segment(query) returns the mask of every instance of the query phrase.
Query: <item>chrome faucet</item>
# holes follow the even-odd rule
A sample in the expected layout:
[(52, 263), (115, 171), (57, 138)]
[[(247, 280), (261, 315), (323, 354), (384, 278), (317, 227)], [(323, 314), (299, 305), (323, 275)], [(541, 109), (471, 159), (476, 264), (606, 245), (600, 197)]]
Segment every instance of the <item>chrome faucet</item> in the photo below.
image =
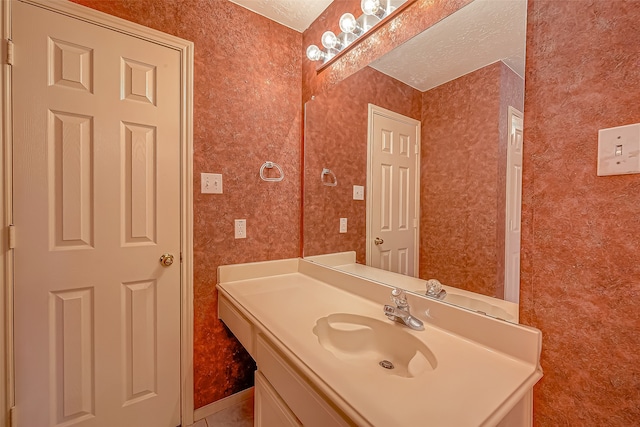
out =
[(395, 303), (396, 307), (389, 305), (384, 305), (384, 313), (389, 319), (403, 324), (414, 330), (423, 330), (424, 328), (423, 322), (411, 315), (409, 305), (407, 301), (405, 291), (394, 287), (391, 294), (391, 300)]
[(444, 289), (442, 283), (435, 279), (429, 279), (426, 283), (426, 296), (440, 300), (444, 300), (447, 294), (446, 290)]

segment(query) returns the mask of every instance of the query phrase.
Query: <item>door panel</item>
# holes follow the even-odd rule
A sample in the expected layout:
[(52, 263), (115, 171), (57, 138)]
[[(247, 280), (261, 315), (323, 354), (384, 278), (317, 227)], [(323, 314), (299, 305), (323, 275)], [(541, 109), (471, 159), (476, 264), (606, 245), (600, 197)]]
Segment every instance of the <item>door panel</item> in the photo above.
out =
[(17, 55), (14, 67), (14, 214), (17, 238), (15, 253), (15, 318), (16, 414), (22, 426), (175, 426), (180, 424), (180, 262), (163, 268), (158, 261), (162, 253), (170, 253), (180, 260), (180, 52), (35, 6), (13, 2), (13, 39)]
[(48, 131), (47, 140), (49, 180), (50, 180), (49, 193), (50, 246), (53, 250), (88, 249), (93, 248), (94, 223), (93, 202), (94, 198), (93, 175), (93, 160), (94, 156), (93, 143), (93, 120), (91, 116), (55, 111), (48, 111)]
[(50, 386), (52, 394), (51, 398), (56, 404), (52, 411), (52, 419), (58, 424), (68, 422), (77, 422), (94, 417), (95, 388), (94, 383), (95, 373), (93, 339), (93, 309), (94, 305), (93, 288), (86, 288), (54, 292), (51, 293), (50, 302), (49, 320), (51, 329), (51, 355), (50, 366), (53, 382)]
[(370, 169), (369, 188), (371, 204), (369, 209), (367, 263), (372, 266), (391, 271), (413, 276), (417, 276), (418, 240), (419, 187), (419, 148), (420, 122), (380, 108), (370, 105), (369, 141)]

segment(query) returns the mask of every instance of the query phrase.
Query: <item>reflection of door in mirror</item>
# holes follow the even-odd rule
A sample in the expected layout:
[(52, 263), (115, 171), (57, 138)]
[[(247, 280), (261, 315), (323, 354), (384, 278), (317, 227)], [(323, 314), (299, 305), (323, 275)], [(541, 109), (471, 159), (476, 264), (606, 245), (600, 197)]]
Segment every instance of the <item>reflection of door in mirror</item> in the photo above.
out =
[(419, 197), (419, 165), (420, 121), (396, 113), (369, 103), (368, 125), (367, 210), (367, 265), (411, 276), (418, 276), (418, 252), (419, 236), (418, 223), (420, 202)]
[(505, 244), (505, 275), (504, 298), (515, 303), (519, 303), (520, 259), (521, 215), (523, 144), (523, 114), (509, 105), (508, 115), (509, 137), (507, 152), (506, 203), (506, 212), (505, 225), (506, 229)]
[[(419, 121), (421, 112), (421, 92), (367, 66), (325, 93), (317, 96), (305, 104), (305, 138), (303, 247), (305, 256), (309, 256), (348, 251), (356, 251), (358, 263), (365, 264), (366, 244), (366, 201), (353, 198), (353, 186), (365, 186), (367, 177), (367, 152), (368, 104), (374, 104)], [(337, 186), (328, 186), (319, 178), (325, 167), (336, 174)], [(339, 218), (348, 218), (348, 228), (346, 233), (339, 233)]]

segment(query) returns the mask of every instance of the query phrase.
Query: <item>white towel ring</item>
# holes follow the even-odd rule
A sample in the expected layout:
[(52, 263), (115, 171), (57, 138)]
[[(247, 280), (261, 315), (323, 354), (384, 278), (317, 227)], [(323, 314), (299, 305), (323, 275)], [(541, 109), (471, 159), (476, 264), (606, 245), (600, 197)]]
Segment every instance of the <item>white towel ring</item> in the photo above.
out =
[[(321, 180), (323, 185), (328, 186), (337, 186), (337, 178), (334, 172), (327, 168), (323, 168), (323, 169), (321, 173)], [(329, 181), (325, 180), (325, 176), (328, 176), (333, 179)]]
[[(276, 162), (267, 161), (260, 167), (260, 177), (263, 181), (272, 182), (278, 182), (284, 180), (284, 174), (281, 167)], [(275, 167), (278, 171), (281, 176), (273, 177), (267, 177), (263, 174), (265, 169), (271, 169)]]

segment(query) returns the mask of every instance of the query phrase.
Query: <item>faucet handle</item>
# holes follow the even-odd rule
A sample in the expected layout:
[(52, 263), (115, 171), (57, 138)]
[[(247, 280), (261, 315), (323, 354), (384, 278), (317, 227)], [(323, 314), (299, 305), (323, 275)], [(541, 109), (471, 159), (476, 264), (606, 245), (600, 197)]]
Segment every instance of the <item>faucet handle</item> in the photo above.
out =
[(404, 308), (408, 307), (408, 303), (406, 298), (406, 294), (404, 290), (398, 288), (394, 288), (392, 291), (391, 296), (391, 300), (400, 308)]

